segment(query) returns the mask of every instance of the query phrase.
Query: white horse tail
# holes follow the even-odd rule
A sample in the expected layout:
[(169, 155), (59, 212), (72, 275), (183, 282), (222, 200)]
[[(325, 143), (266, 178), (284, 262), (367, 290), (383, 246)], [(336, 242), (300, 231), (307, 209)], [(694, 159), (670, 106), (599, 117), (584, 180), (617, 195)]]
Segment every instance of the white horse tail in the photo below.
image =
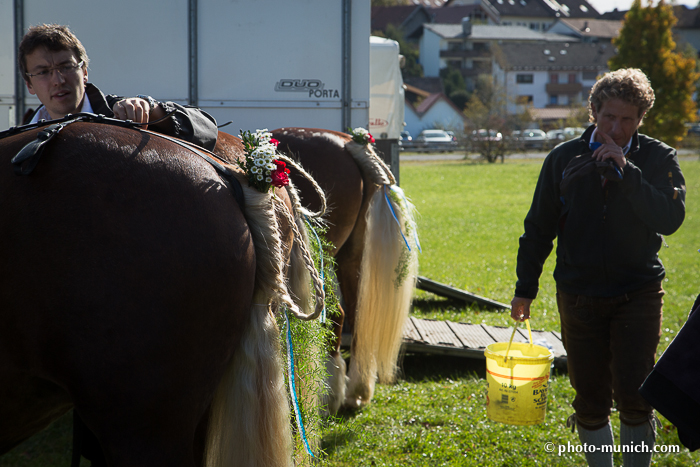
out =
[[(350, 381), (347, 389), (346, 404), (357, 407), (369, 403), (374, 391), (375, 380), (388, 383), (393, 382), (396, 375), (396, 366), (405, 324), (409, 311), (418, 271), (417, 249), (418, 245), (414, 216), (415, 208), (406, 198), (398, 186), (383, 183), (373, 196), (368, 207), (365, 241), (361, 265), (357, 307), (354, 330), (353, 348), (349, 374)], [(387, 169), (375, 163), (376, 169), (369, 173), (381, 174), (388, 183)], [(378, 159), (371, 149), (367, 149), (368, 158)]]
[[(235, 466), (256, 467), (290, 467), (292, 463), (292, 437), (289, 420), (289, 411), (280, 359), (279, 330), (269, 307), (254, 303), (251, 312), (251, 321), (216, 393), (212, 403), (209, 430), (207, 438), (206, 467), (231, 467)], [(265, 298), (256, 294), (254, 302)]]
[(244, 214), (252, 236), (256, 255), (256, 267), (255, 288), (250, 315), (250, 322), (217, 389), (211, 407), (210, 421), (206, 444), (206, 467), (230, 467), (234, 466), (255, 467), (288, 467), (292, 465), (292, 435), (290, 427), (289, 409), (282, 368), (282, 356), (279, 340), (279, 330), (273, 312), (283, 305), (295, 306), (288, 292), (284, 274), (285, 261), (280, 233), (271, 196), (249, 187), (245, 180), (241, 180), (246, 202)]

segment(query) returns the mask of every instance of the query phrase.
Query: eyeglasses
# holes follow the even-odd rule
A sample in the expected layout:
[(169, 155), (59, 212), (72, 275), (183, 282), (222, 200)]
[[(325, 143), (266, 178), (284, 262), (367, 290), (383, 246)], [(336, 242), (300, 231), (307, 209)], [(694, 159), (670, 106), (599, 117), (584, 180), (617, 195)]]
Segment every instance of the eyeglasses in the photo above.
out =
[(57, 71), (64, 77), (70, 76), (76, 73), (80, 69), (81, 69), (85, 61), (80, 61), (77, 65), (71, 64), (67, 64), (45, 69), (34, 74), (26, 73), (25, 72), (26, 76), (40, 80), (45, 80), (50, 79), (53, 75), (53, 71)]

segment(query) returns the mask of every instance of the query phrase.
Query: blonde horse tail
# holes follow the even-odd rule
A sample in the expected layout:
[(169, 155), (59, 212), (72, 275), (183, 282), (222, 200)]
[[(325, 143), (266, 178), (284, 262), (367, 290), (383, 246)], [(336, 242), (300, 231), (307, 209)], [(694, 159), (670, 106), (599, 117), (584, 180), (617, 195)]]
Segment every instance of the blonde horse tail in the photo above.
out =
[[(230, 467), (234, 466), (257, 467), (288, 467), (292, 465), (292, 438), (288, 404), (280, 359), (279, 330), (269, 307), (256, 303), (252, 306), (250, 324), (215, 394), (212, 404), (207, 442), (206, 467)], [(254, 302), (265, 299), (256, 294)]]
[(283, 270), (284, 260), (283, 248), (272, 199), (269, 195), (248, 187), (246, 181), (242, 180), (246, 204), (244, 214), (252, 236), (256, 255), (256, 267), (255, 288), (250, 314), (250, 322), (216, 391), (211, 407), (209, 427), (207, 435), (205, 465), (209, 467), (229, 467), (233, 466), (256, 467), (288, 467), (292, 465), (293, 448), (288, 401), (285, 388), (278, 328), (273, 312), (283, 305), (296, 307), (289, 296)]
[[(385, 383), (393, 382), (396, 375), (396, 364), (402, 341), (403, 331), (410, 307), (418, 271), (417, 249), (418, 245), (414, 215), (415, 209), (397, 186), (389, 186), (390, 179), (385, 176), (374, 182), (381, 187), (374, 193), (368, 208), (365, 241), (359, 275), (358, 302), (354, 327), (353, 346), (346, 400), (347, 405), (358, 407), (369, 403), (373, 395), (375, 380)], [(377, 164), (371, 173), (379, 174), (383, 171), (388, 171)], [(367, 157), (379, 158), (373, 152)]]

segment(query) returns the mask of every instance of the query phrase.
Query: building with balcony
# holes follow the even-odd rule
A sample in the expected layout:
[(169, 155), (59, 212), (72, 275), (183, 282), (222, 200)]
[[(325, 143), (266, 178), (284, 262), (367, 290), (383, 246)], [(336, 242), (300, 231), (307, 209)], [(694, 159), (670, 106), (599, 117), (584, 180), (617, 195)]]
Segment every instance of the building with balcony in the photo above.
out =
[(468, 89), (472, 90), (477, 75), (493, 73), (493, 55), (494, 45), (533, 43), (561, 43), (573, 41), (571, 37), (562, 35), (538, 32), (523, 26), (507, 26), (480, 24), (474, 24), (467, 18), (460, 24), (424, 24), (422, 28), (422, 34), (420, 38), (420, 62), (426, 77), (438, 77), (441, 70), (449, 66), (461, 71)]
[(615, 53), (615, 48), (609, 44), (584, 43), (580, 42), (557, 43), (503, 44), (499, 46), (498, 59), (494, 63), (494, 79), (504, 90), (508, 97), (508, 113), (521, 113), (529, 107), (540, 108), (577, 108), (586, 107), (589, 92), (598, 77), (608, 71), (608, 61)]

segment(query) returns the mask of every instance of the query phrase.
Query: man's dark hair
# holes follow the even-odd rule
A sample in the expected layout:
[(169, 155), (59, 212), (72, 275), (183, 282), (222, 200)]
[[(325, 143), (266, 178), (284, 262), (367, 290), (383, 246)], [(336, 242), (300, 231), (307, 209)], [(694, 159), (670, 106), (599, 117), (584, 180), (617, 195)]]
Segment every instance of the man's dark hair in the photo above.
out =
[(21, 74), (25, 81), (30, 81), (27, 75), (26, 58), (38, 48), (43, 47), (50, 51), (55, 52), (66, 50), (72, 51), (75, 55), (78, 62), (83, 61), (83, 70), (87, 69), (89, 61), (85, 48), (82, 44), (67, 26), (52, 24), (42, 24), (42, 25), (30, 27), (19, 45), (18, 63)]

